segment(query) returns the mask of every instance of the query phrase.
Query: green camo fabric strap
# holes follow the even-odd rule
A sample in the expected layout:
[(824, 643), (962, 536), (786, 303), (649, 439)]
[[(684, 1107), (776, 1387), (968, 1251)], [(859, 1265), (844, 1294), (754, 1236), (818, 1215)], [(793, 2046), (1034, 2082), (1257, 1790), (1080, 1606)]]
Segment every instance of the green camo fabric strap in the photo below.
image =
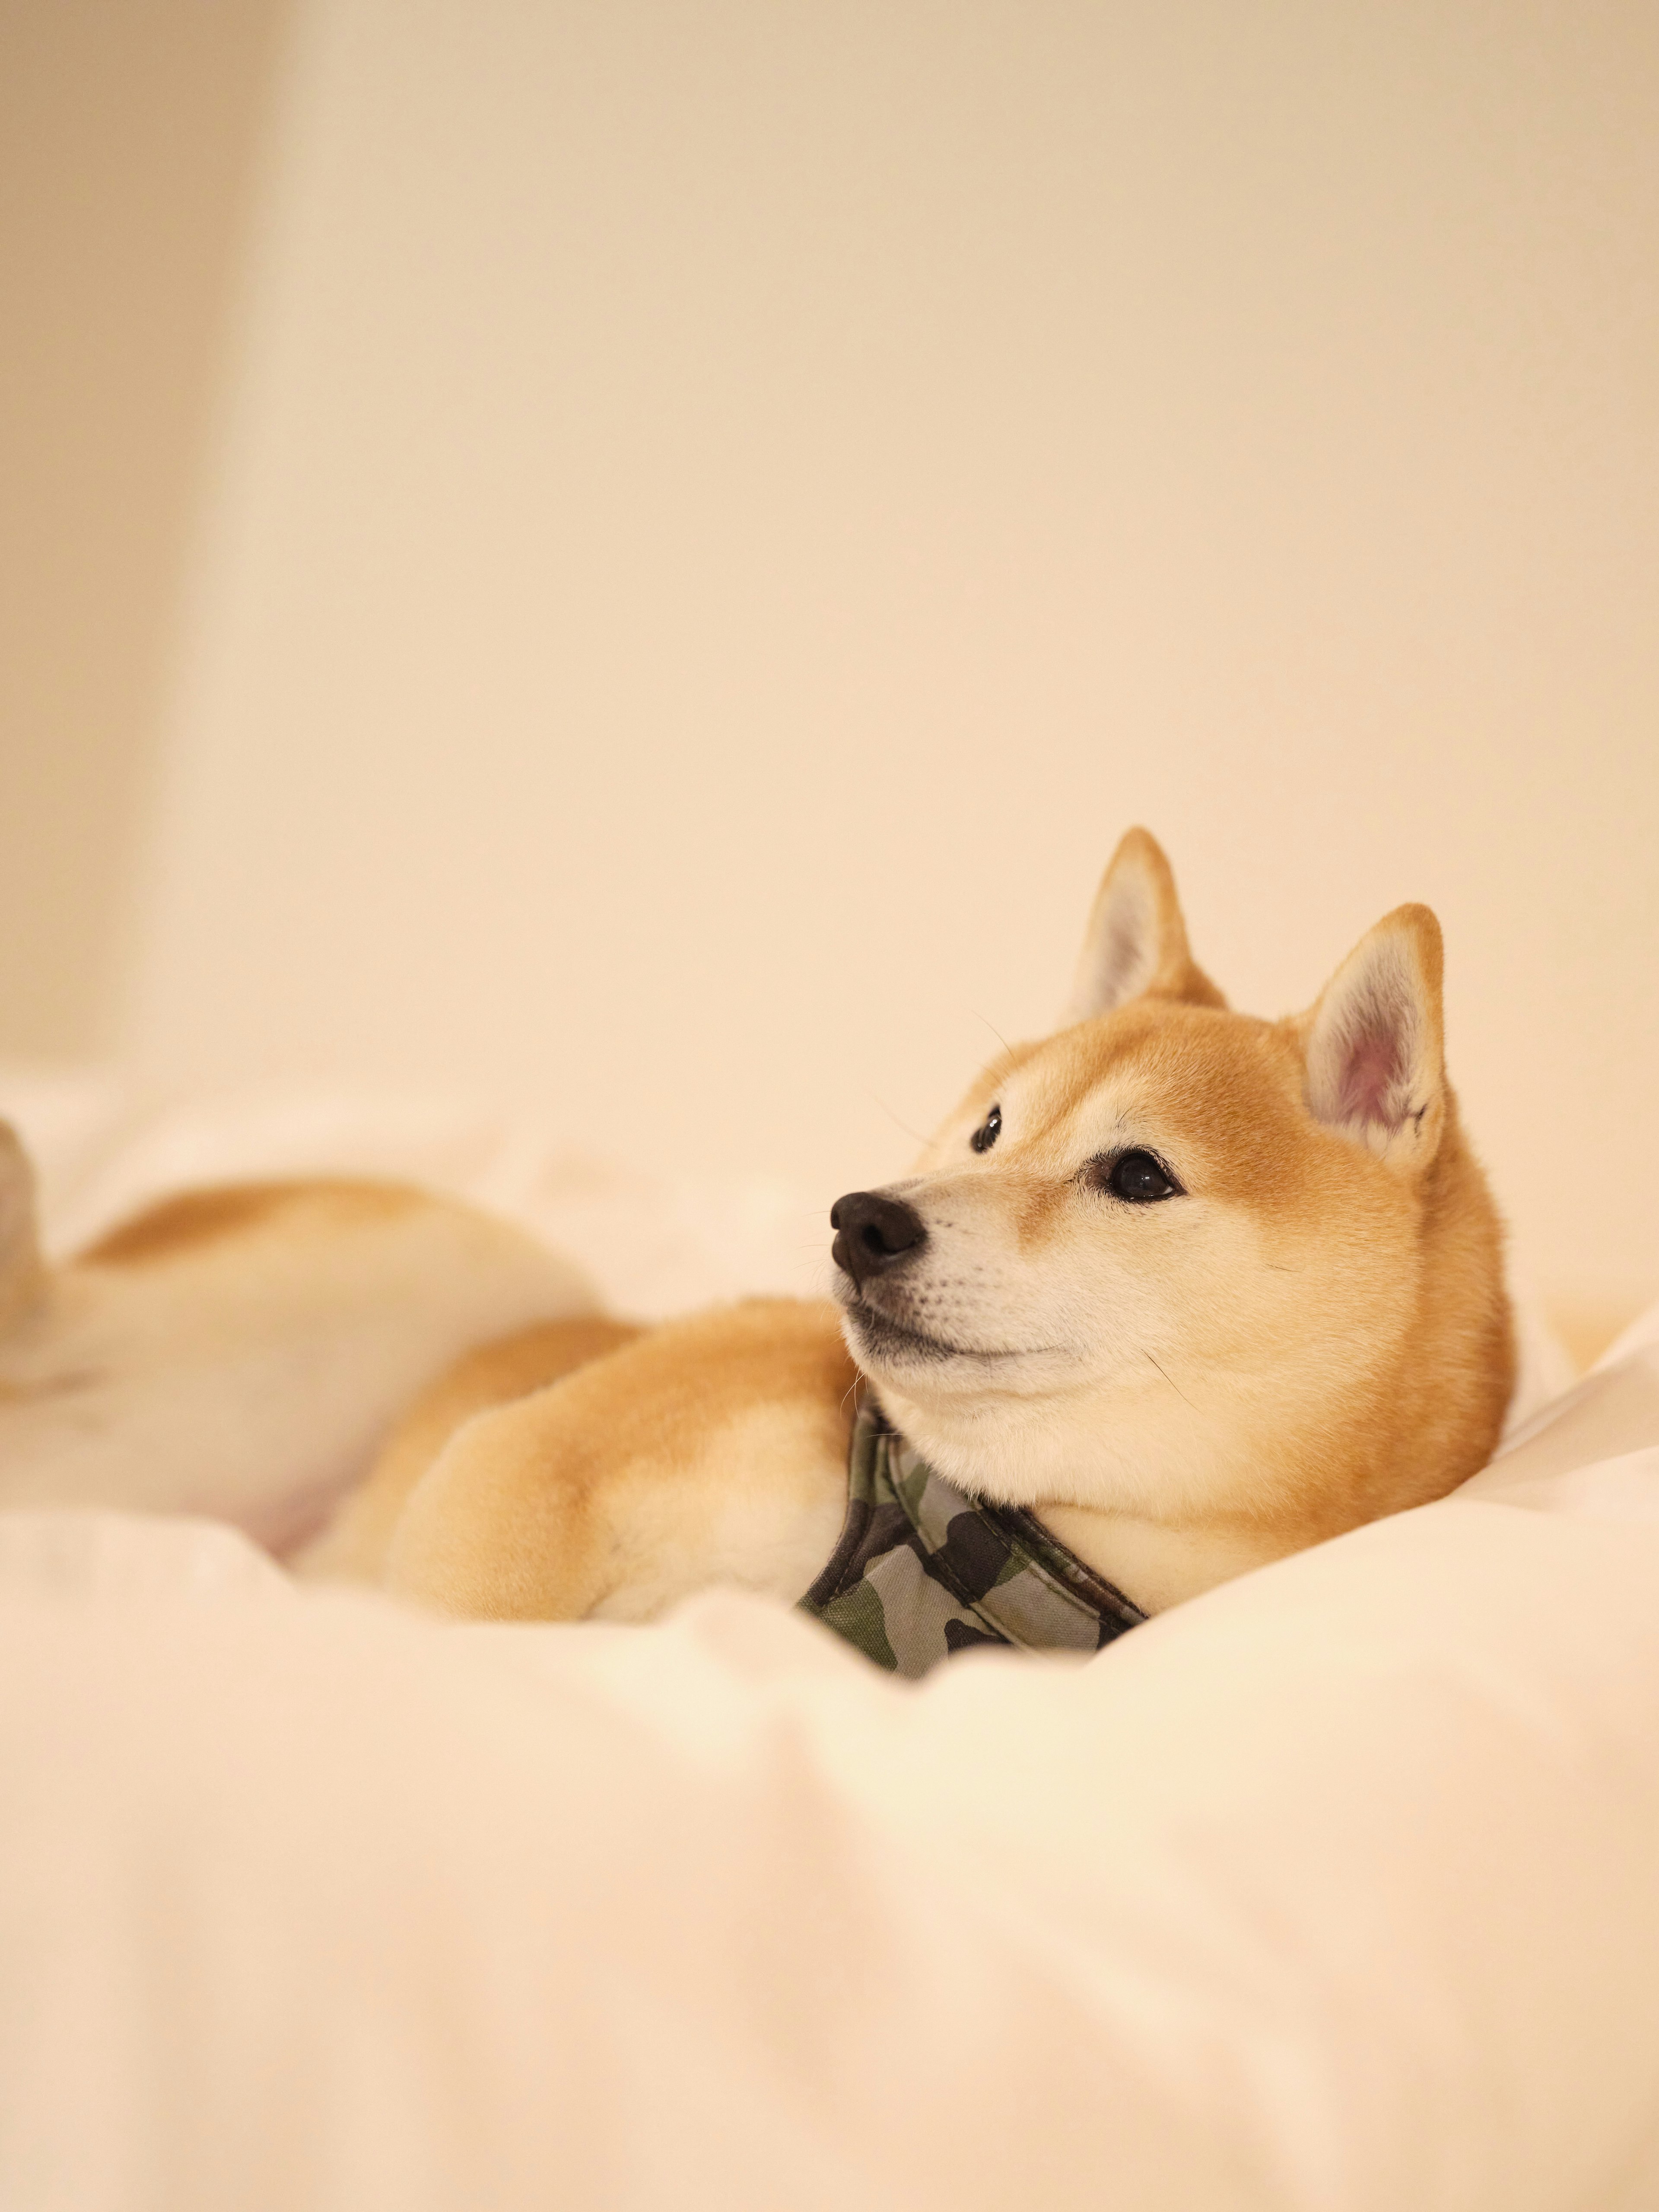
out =
[(1133, 1602), (1082, 1563), (1027, 1510), (978, 1503), (930, 1468), (886, 1422), (878, 1407), (866, 1407), (855, 1423), (849, 1454), (848, 1516), (836, 1553), (800, 1605), (882, 1668), (914, 1679), (961, 1650), (986, 1646), (1094, 1652), (1146, 1618)]

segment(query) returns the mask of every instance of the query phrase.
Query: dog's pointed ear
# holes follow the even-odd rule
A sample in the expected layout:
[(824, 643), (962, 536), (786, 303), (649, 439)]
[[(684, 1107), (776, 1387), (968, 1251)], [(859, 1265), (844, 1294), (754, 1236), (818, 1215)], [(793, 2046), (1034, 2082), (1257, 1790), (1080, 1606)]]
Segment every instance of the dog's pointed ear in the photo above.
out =
[(1209, 1006), (1225, 1006), (1224, 997), (1192, 960), (1170, 866), (1160, 847), (1145, 829), (1133, 828), (1124, 836), (1109, 863), (1095, 900), (1063, 1023), (1076, 1024), (1110, 1012), (1131, 999), (1147, 994)]
[(1328, 984), (1305, 1021), (1305, 1099), (1315, 1117), (1404, 1173), (1419, 1174), (1431, 1164), (1439, 1146), (1446, 1115), (1443, 1012), (1443, 939), (1437, 919), (1428, 908), (1413, 903), (1394, 910), (1362, 939)]

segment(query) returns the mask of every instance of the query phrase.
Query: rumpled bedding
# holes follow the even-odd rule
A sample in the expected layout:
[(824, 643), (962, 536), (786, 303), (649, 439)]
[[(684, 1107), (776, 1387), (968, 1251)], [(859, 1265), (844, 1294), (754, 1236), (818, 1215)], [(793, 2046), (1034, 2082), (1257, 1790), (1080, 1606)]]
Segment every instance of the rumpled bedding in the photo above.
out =
[[(887, 1680), (787, 1607), (718, 1593), (654, 1628), (447, 1626), (365, 1594), (302, 1589), (226, 1527), (108, 1514), (0, 1516), (0, 2203), (48, 2212), (397, 2207), (988, 2208), (1021, 2205), (1635, 2212), (1659, 2194), (1659, 1310), (1576, 1389), (1523, 1421), (1493, 1467), (1452, 1498), (1350, 1534), (1174, 1609), (1083, 1664), (1002, 1654), (968, 1655), (918, 1686)], [(356, 1154), (325, 1111), (232, 1102), (106, 1122), (20, 1103), (64, 1237), (176, 1176), (375, 1164), (467, 1187), (564, 1234), (635, 1311), (762, 1282), (798, 1290), (802, 1208), (776, 1191), (732, 1201), (547, 1168), (532, 1143), (410, 1109), (403, 1153), (363, 1109)]]

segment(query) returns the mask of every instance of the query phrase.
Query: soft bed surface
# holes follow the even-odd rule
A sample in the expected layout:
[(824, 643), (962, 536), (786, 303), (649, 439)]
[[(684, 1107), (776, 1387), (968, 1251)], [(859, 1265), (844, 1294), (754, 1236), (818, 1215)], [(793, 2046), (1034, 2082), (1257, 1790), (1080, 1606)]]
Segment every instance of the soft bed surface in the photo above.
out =
[(658, 1629), (444, 1626), (354, 1595), (298, 1590), (239, 1536), (210, 1524), (67, 1514), (0, 1519), (0, 2200), (33, 2208), (716, 2206), (1337, 2208), (1638, 2208), (1659, 2200), (1659, 1315), (1461, 1494), (1239, 1581), (1136, 1631), (1085, 1666), (975, 1655), (916, 1687), (887, 1680), (787, 1610), (730, 1595), (702, 1599)]

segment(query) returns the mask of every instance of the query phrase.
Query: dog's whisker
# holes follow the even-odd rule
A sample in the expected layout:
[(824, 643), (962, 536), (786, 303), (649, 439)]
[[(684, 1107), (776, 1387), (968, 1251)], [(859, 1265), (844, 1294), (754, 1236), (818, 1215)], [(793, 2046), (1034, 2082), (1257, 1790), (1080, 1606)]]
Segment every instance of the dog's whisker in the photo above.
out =
[(1185, 1402), (1196, 1410), (1194, 1404), (1179, 1387), (1155, 1356), (1147, 1352), (1146, 1355), (1168, 1384)]
[(990, 1020), (976, 1009), (969, 1008), (975, 1018), (981, 1021), (997, 1038), (1006, 1052), (1012, 1052), (1012, 1048), (1001, 1033)]
[(923, 1133), (915, 1130), (907, 1122), (878, 1095), (871, 1092), (872, 1098), (896, 1126), (917, 1143), (925, 1145), (928, 1140)]

